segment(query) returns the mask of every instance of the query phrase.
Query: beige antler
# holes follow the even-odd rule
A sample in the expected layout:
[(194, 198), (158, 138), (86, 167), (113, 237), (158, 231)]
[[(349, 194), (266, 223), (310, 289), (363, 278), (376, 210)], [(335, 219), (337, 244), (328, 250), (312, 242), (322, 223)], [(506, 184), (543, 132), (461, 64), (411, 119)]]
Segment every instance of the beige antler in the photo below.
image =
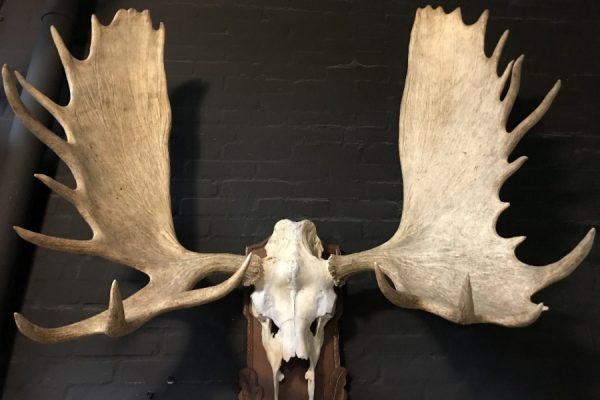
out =
[[(219, 299), (234, 289), (244, 278), (251, 279), (254, 275), (246, 273), (251, 258), (227, 254), (202, 254), (189, 251), (180, 245), (175, 236), (170, 207), (168, 141), (171, 118), (163, 61), (164, 27), (153, 29), (148, 11), (139, 13), (132, 9), (119, 11), (109, 26), (103, 26), (92, 16), (92, 38), (88, 59), (79, 60), (72, 57), (56, 30), (52, 29), (52, 35), (64, 67), (71, 93), (70, 103), (65, 106), (57, 105), (31, 85), (18, 73), (13, 74), (6, 65), (2, 70), (5, 91), (9, 102), (16, 114), (36, 137), (47, 145), (66, 163), (73, 173), (78, 186), (72, 189), (44, 175), (35, 176), (75, 206), (92, 229), (94, 235), (88, 240), (76, 240), (52, 237), (15, 227), (21, 237), (37, 245), (59, 250), (97, 255), (135, 268), (149, 275), (150, 281), (147, 286), (122, 302), (116, 281), (112, 285), (108, 310), (91, 318), (64, 327), (48, 329), (36, 326), (17, 313), (15, 317), (19, 329), (32, 339), (44, 342), (58, 342), (98, 333), (117, 336), (131, 332), (152, 317), (170, 310), (198, 305)], [(67, 140), (61, 139), (33, 118), (21, 101), (16, 88), (15, 75), (20, 84), (57, 119), (66, 132)], [(233, 274), (227, 281), (213, 287), (191, 290), (198, 281), (215, 272)]]
[[(509, 205), (500, 201), (498, 193), (504, 181), (524, 163), (524, 156), (509, 164), (506, 159), (522, 137), (547, 111), (560, 86), (558, 81), (537, 108), (511, 132), (506, 132), (506, 122), (518, 93), (523, 56), (511, 62), (499, 78), (496, 73), (499, 57), (507, 37), (507, 31), (501, 38), (491, 57), (486, 57), (483, 51), (487, 12), (473, 25), (464, 25), (459, 9), (447, 15), (441, 8), (418, 9), (411, 35), (407, 76), (400, 114), (400, 133), (399, 144), (404, 186), (404, 208), (399, 229), (389, 241), (379, 247), (360, 253), (344, 256), (333, 256), (330, 260), (330, 271), (339, 284), (353, 273), (375, 269), (380, 289), (391, 302), (402, 307), (423, 309), (458, 323), (475, 323), (486, 322), (509, 326), (522, 326), (534, 322), (546, 307), (531, 303), (530, 298), (534, 293), (571, 273), (587, 255), (593, 243), (594, 229), (562, 260), (544, 267), (535, 267), (520, 262), (514, 254), (515, 247), (523, 241), (523, 237), (507, 239), (500, 237), (495, 230), (497, 218)], [(510, 78), (510, 83), (504, 100), (499, 97)], [(389, 277), (395, 288), (387, 282)]]

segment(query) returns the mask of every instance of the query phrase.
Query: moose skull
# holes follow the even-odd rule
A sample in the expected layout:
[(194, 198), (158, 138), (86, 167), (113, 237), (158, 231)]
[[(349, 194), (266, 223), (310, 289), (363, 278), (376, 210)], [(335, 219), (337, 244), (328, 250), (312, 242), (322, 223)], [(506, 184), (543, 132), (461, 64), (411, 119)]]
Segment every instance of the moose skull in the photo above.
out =
[(277, 399), (279, 383), (284, 377), (280, 370), (282, 360), (288, 361), (293, 357), (309, 360), (309, 368), (305, 375), (308, 385), (309, 400), (313, 399), (315, 386), (314, 371), (319, 358), (324, 338), (324, 328), (334, 311), (336, 295), (333, 289), (334, 281), (328, 270), (328, 262), (321, 258), (323, 248), (314, 224), (307, 220), (297, 222), (282, 220), (275, 225), (273, 233), (265, 247), (267, 255), (263, 261), (264, 275), (255, 285), (255, 290), (251, 296), (253, 314), (262, 324), (262, 342), (273, 372), (274, 392)]

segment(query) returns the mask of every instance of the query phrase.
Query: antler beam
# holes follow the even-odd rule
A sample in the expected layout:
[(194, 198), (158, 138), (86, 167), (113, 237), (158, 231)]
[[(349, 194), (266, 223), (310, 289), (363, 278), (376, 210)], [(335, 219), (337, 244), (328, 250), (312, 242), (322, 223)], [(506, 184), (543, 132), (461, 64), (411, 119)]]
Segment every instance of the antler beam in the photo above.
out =
[(103, 334), (113, 337), (123, 336), (137, 329), (149, 320), (158, 315), (169, 311), (197, 306), (218, 300), (228, 294), (241, 283), (253, 256), (249, 254), (240, 268), (227, 280), (215, 286), (201, 289), (189, 290), (189, 283), (187, 279), (177, 279), (173, 276), (171, 280), (159, 283), (151, 282), (145, 287), (124, 301), (119, 291), (117, 282), (113, 281), (110, 291), (109, 305), (107, 310), (90, 318), (65, 326), (57, 328), (44, 328), (30, 322), (19, 313), (15, 313), (15, 320), (20, 331), (32, 340), (44, 343), (57, 343), (97, 334)]

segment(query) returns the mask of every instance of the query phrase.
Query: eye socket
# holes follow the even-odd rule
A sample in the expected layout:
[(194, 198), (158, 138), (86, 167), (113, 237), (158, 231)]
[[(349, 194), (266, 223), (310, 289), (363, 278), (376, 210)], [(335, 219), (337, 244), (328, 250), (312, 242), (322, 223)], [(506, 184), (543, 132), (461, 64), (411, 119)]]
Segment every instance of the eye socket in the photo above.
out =
[(311, 323), (310, 328), (311, 333), (312, 331), (313, 336), (316, 335), (318, 323), (318, 320), (316, 319)]

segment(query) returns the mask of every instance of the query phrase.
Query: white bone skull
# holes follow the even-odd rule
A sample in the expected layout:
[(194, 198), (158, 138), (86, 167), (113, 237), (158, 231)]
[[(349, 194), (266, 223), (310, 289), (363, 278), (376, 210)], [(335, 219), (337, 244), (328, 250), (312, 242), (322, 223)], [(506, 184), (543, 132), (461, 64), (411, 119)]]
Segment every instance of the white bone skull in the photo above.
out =
[(307, 220), (296, 222), (281, 220), (275, 225), (273, 233), (265, 247), (267, 255), (263, 261), (264, 275), (255, 285), (255, 290), (251, 296), (253, 314), (262, 324), (262, 342), (273, 372), (274, 392), (277, 400), (279, 383), (284, 377), (280, 371), (281, 363), (295, 357), (309, 360), (309, 366), (305, 376), (307, 380), (309, 399), (312, 400), (314, 395), (314, 371), (319, 358), (324, 338), (324, 327), (333, 314), (335, 305), (336, 295), (333, 289), (334, 282), (328, 270), (328, 262), (321, 258), (323, 248), (314, 224)]

